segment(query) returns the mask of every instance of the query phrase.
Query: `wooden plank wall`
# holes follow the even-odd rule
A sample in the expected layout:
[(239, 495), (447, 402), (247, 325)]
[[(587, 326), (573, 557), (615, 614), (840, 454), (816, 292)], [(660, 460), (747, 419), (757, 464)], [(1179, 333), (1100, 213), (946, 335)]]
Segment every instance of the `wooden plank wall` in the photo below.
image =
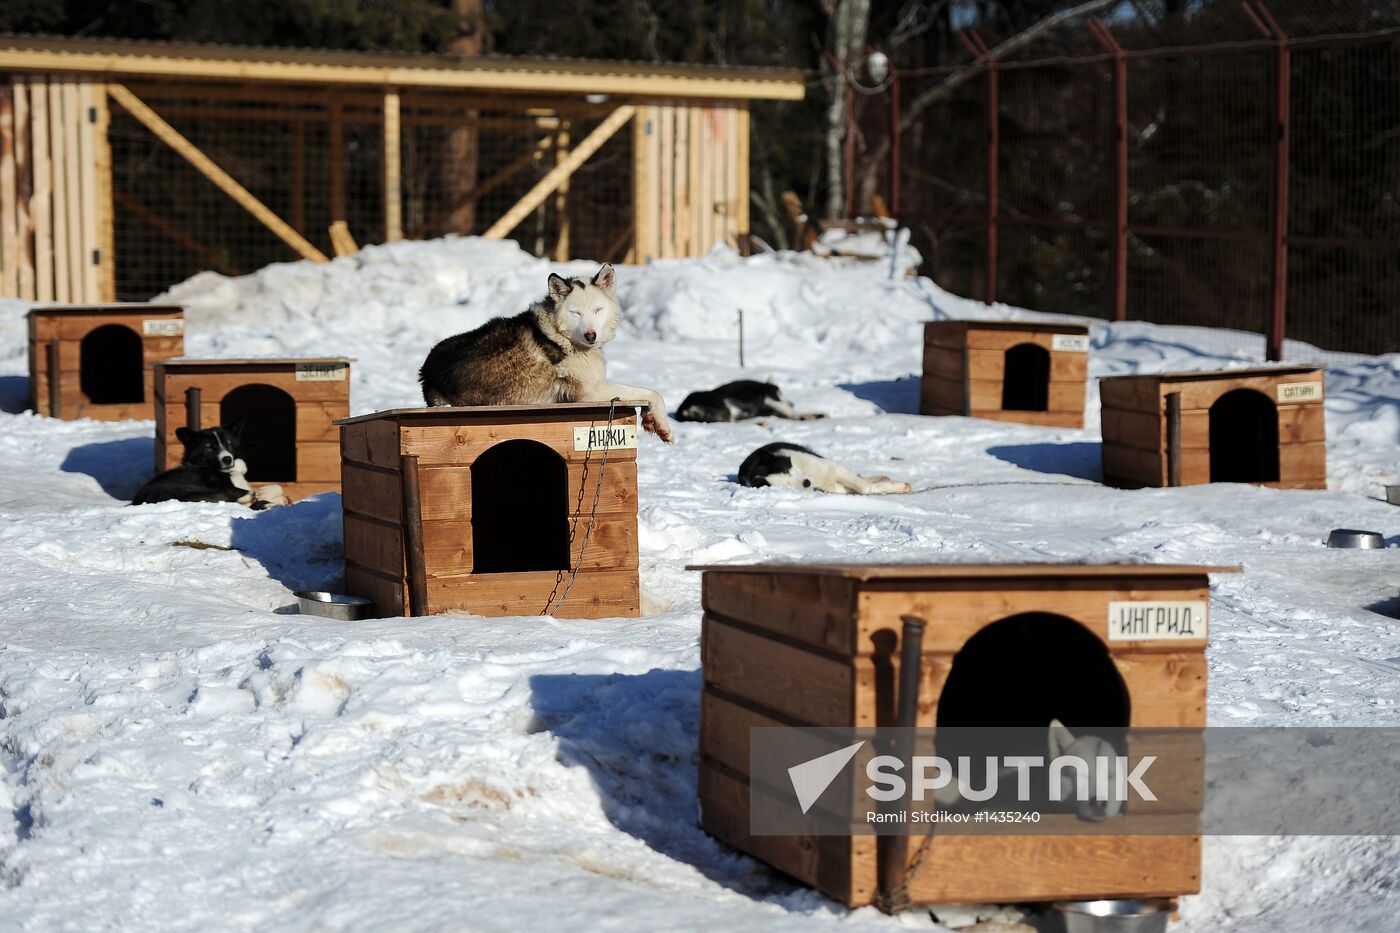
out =
[(26, 76), (0, 78), (0, 296), (39, 301), (98, 302), (115, 300), (110, 203), (111, 181), (106, 132), (106, 92), (103, 84), (67, 76)]
[(705, 255), (717, 242), (742, 251), (746, 246), (748, 230), (748, 111), (744, 103), (726, 102), (719, 104), (648, 105), (639, 107), (634, 136), (634, 211), (637, 261)]

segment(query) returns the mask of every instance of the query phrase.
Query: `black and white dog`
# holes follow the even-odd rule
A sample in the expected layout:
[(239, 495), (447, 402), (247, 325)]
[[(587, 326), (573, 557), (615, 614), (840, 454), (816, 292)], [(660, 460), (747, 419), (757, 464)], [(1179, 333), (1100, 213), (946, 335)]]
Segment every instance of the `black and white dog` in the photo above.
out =
[(744, 460), (739, 469), (738, 478), (740, 484), (751, 487), (780, 486), (801, 489), (808, 488), (830, 493), (845, 494), (874, 494), (907, 493), (911, 488), (909, 484), (892, 480), (885, 476), (862, 477), (843, 466), (799, 445), (779, 442), (766, 445), (754, 451)]
[(780, 389), (772, 383), (749, 380), (738, 380), (712, 390), (695, 392), (688, 395), (677, 409), (676, 418), (680, 421), (707, 422), (731, 422), (760, 417), (777, 417), (795, 420), (811, 420), (826, 417), (821, 414), (806, 414), (797, 412), (783, 396)]
[(157, 475), (139, 490), (133, 500), (134, 505), (167, 501), (202, 502), (236, 502), (258, 509), (287, 503), (280, 486), (272, 485), (253, 490), (245, 477), (247, 466), (239, 455), (239, 442), (242, 426), (241, 420), (226, 426), (197, 431), (184, 427), (177, 428), (176, 435), (185, 448), (180, 466)]

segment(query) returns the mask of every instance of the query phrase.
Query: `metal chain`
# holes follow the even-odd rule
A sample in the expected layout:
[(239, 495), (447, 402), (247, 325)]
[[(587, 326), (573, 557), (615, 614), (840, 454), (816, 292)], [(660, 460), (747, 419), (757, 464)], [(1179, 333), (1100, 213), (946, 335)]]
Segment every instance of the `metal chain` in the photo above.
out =
[[(600, 501), (604, 476), (611, 444), (605, 442), (600, 462), (594, 497), (583, 541), (580, 547), (579, 554), (557, 603), (553, 601), (563, 579), (563, 570), (557, 574), (555, 584), (540, 615), (548, 615), (552, 611), (557, 612), (566, 600), (579, 573), (589, 545), (596, 521), (596, 515)], [(569, 533), (569, 545), (571, 549), (577, 533), (580, 509), (588, 480), (588, 468), (593, 448), (591, 442), (585, 454), (575, 512), (575, 517)], [(615, 397), (610, 400), (607, 422), (609, 429), (614, 421), (616, 406), (621, 397)]]
[(892, 890), (875, 898), (875, 907), (889, 914), (894, 914), (909, 909), (912, 905), (908, 895), (910, 885), (930, 849), (935, 838), (931, 831), (920, 846), (905, 872), (901, 883)]

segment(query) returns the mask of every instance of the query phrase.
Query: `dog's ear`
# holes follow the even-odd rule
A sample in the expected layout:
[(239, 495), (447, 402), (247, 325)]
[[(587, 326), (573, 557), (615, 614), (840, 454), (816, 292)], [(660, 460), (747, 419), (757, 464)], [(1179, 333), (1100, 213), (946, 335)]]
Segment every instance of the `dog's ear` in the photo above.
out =
[(614, 267), (611, 263), (604, 263), (592, 280), (592, 283), (611, 296), (614, 292), (616, 284), (616, 275)]
[(187, 427), (182, 427), (176, 428), (176, 437), (187, 449), (196, 436), (196, 432)]
[(1075, 736), (1057, 719), (1052, 719), (1049, 726), (1048, 751), (1051, 759), (1062, 756), (1075, 743)]
[(241, 435), (244, 425), (244, 419), (240, 417), (231, 422), (230, 424), (222, 426), (226, 433), (236, 442), (241, 439)]
[(556, 304), (563, 301), (569, 295), (573, 288), (572, 283), (568, 280), (556, 274), (551, 273), (548, 278), (549, 296)]

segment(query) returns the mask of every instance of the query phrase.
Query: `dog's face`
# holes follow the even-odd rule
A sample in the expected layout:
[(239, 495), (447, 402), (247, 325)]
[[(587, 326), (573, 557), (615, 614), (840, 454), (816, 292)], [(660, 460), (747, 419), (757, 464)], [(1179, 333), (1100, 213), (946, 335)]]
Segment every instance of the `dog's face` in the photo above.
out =
[(185, 449), (181, 464), (226, 472), (232, 471), (240, 455), (239, 446), (242, 424), (241, 420), (226, 426), (197, 431), (184, 427), (177, 428), (176, 434)]
[(577, 347), (584, 350), (600, 347), (612, 339), (620, 322), (620, 307), (614, 295), (616, 278), (613, 266), (607, 262), (590, 282), (579, 279), (565, 279), (555, 274), (548, 276), (549, 294), (554, 306), (555, 327)]

